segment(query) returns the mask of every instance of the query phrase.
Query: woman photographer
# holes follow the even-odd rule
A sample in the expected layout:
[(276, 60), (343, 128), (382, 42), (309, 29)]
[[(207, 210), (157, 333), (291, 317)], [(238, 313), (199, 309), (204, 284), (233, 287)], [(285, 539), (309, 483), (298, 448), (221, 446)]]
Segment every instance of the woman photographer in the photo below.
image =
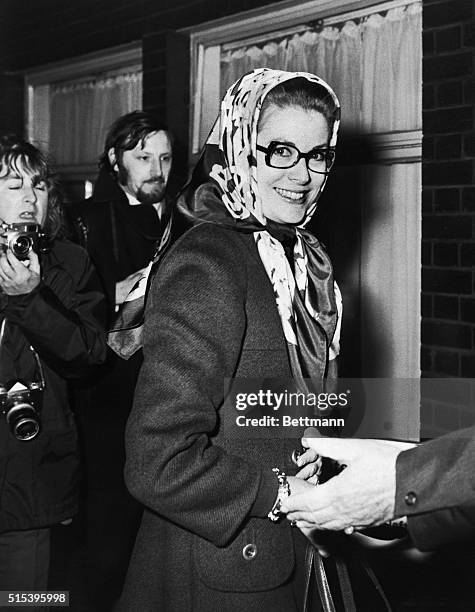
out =
[[(68, 400), (67, 380), (84, 375), (93, 365), (104, 362), (106, 350), (102, 320), (105, 315), (103, 295), (85, 250), (61, 238), (61, 206), (54, 177), (46, 160), (36, 147), (14, 137), (1, 137), (0, 142), (0, 221), (1, 225), (0, 280), (0, 384), (2, 388), (0, 413), (0, 590), (18, 591), (46, 590), (48, 586), (50, 527), (73, 516), (77, 512), (79, 468), (76, 428)], [(27, 417), (18, 412), (18, 391), (21, 395)]]

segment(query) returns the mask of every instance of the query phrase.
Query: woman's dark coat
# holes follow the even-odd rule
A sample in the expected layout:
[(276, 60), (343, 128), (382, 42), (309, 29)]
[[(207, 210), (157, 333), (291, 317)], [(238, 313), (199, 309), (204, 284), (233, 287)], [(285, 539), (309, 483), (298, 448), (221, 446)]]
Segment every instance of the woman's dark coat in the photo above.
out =
[[(226, 378), (291, 378), (286, 345), (272, 287), (258, 254), (252, 234), (243, 234), (210, 224), (201, 224), (184, 235), (169, 252), (154, 280), (147, 303), (144, 353), (146, 358), (138, 382), (134, 407), (127, 427), (126, 442), (127, 450), (126, 481), (131, 492), (147, 507), (135, 547), (121, 603), (121, 610), (168, 612), (290, 611), (297, 609), (289, 579), (294, 571), (295, 559), (293, 538), (304, 538), (298, 530), (292, 530), (286, 521), (275, 525), (266, 517), (277, 495), (277, 480), (271, 469), (277, 466), (288, 474), (295, 474), (291, 451), (299, 447), (299, 431), (288, 433), (297, 439), (272, 439), (268, 429), (259, 440), (250, 432), (238, 437), (229, 425), (238, 413), (222, 406)], [(250, 543), (255, 553), (251, 560), (245, 557)]]
[(39, 379), (36, 363), (29, 345), (33, 346), (41, 361), (46, 385), (40, 415), (42, 426), (40, 434), (30, 441), (19, 441), (12, 434), (4, 416), (0, 414), (0, 532), (44, 527), (57, 523), (74, 515), (77, 511), (79, 466), (76, 427), (69, 403), (67, 380), (83, 376), (96, 364), (103, 362), (106, 354), (105, 336), (102, 323), (105, 318), (104, 297), (97, 277), (85, 250), (69, 242), (56, 240), (50, 252), (41, 256), (42, 282), (31, 293), (17, 296), (0, 295), (0, 322), (7, 318), (4, 339), (0, 351), (0, 383), (16, 381), (35, 382)]

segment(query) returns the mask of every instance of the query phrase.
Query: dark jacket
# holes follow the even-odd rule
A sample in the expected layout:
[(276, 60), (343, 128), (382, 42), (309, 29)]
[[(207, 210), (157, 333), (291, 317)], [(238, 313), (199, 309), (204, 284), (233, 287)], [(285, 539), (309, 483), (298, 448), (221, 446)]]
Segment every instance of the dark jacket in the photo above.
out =
[(423, 444), (416, 448), (400, 453), (396, 465), (397, 488), (396, 495), (396, 514), (401, 515), (408, 515), (408, 525), (411, 536), (417, 547), (423, 550), (431, 550), (443, 545), (475, 538), (475, 427), (452, 433)]
[[(126, 431), (127, 461), (125, 475), (129, 490), (146, 506), (119, 609), (129, 612), (252, 611), (290, 612), (297, 609), (291, 579), (296, 564), (295, 540), (306, 539), (285, 521), (276, 525), (266, 517), (277, 496), (277, 479), (270, 469), (277, 466), (288, 474), (296, 473), (291, 452), (300, 446), (297, 428), (286, 435), (297, 439), (276, 439), (267, 433), (265, 439), (258, 439), (250, 433), (237, 437), (225, 425), (226, 416), (232, 418), (232, 411), (222, 403), (226, 378), (291, 378), (286, 344), (272, 288), (262, 264), (252, 234), (246, 235), (204, 223), (188, 231), (170, 250), (152, 284), (146, 308), (144, 343), (145, 361), (139, 377), (134, 405)], [(255, 554), (248, 558), (249, 544)]]
[(93, 196), (74, 205), (69, 212), (73, 229), (74, 239), (87, 250), (100, 277), (106, 295), (110, 322), (114, 319), (115, 307), (115, 287), (116, 283), (149, 264), (153, 257), (167, 221), (173, 215), (172, 229), (170, 244), (189, 227), (181, 215), (168, 203), (161, 222), (153, 206), (147, 205), (130, 205), (125, 194), (111, 175), (101, 170), (95, 185)]
[[(160, 240), (163, 226), (154, 208), (148, 205), (130, 205), (123, 191), (110, 174), (101, 170), (92, 197), (75, 205), (69, 212), (76, 239), (88, 252), (100, 277), (106, 295), (108, 314), (108, 328), (115, 318), (115, 286), (117, 282), (149, 264), (154, 255)], [(105, 367), (98, 369), (93, 377), (80, 385), (75, 394), (75, 398), (80, 408), (80, 424), (84, 439), (86, 472), (89, 487), (101, 489), (126, 489), (123, 480), (123, 468), (125, 460), (124, 439), (125, 424), (131, 409), (137, 377), (143, 360), (142, 350), (138, 350), (129, 360), (123, 360), (110, 349)], [(187, 224), (178, 212), (168, 210), (164, 212), (163, 224), (173, 214), (170, 243), (183, 233)]]
[(34, 382), (39, 378), (35, 359), (29, 345), (34, 348), (40, 359), (46, 384), (40, 414), (42, 429), (37, 437), (28, 441), (19, 441), (10, 432), (4, 416), (0, 416), (0, 532), (48, 526), (73, 516), (77, 510), (79, 468), (76, 427), (69, 405), (67, 380), (84, 376), (94, 365), (104, 361), (106, 353), (105, 336), (102, 324), (105, 318), (104, 299), (98, 279), (84, 250), (71, 242), (56, 240), (49, 252), (41, 256), (42, 281), (38, 287), (28, 294), (17, 296), (0, 295), (0, 317), (7, 320), (4, 339), (0, 352), (1, 382), (17, 381)]

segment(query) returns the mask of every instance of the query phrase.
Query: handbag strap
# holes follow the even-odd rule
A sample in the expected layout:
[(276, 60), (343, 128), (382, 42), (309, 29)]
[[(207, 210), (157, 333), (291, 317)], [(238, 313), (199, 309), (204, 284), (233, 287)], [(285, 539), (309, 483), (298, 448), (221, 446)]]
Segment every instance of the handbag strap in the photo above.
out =
[(322, 606), (324, 612), (336, 612), (335, 606), (333, 600), (328, 582), (322, 557), (314, 548), (314, 572), (318, 590)]
[(306, 547), (305, 558), (305, 586), (304, 595), (303, 612), (308, 612), (309, 608), (310, 588), (310, 583), (312, 575), (312, 571), (314, 548), (308, 543)]
[(344, 561), (340, 558), (336, 557), (334, 560), (338, 577), (343, 600), (345, 609), (345, 612), (356, 612), (356, 607), (353, 595), (350, 578), (347, 567)]
[[(323, 611), (324, 612), (334, 612), (336, 611), (326, 573), (323, 560), (317, 549), (309, 542), (306, 547), (305, 564), (305, 586), (303, 612), (311, 612), (310, 605), (310, 587), (312, 575), (314, 575)], [(345, 612), (356, 612), (357, 608), (354, 600), (352, 587), (347, 567), (344, 561), (341, 558), (333, 557), (335, 564), (337, 575)], [(391, 606), (374, 572), (368, 563), (362, 556), (357, 556), (358, 560), (381, 598), (388, 611), (391, 612)]]
[(310, 586), (312, 574), (315, 576), (316, 584), (322, 607), (323, 612), (336, 612), (325, 570), (322, 557), (311, 543), (308, 543), (306, 548), (305, 571), (305, 588), (303, 612), (310, 612)]

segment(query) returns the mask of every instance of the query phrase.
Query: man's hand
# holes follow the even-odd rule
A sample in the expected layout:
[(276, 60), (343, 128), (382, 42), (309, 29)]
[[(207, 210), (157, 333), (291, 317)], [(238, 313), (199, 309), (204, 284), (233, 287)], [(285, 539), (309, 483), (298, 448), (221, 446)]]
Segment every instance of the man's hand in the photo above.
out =
[(26, 261), (22, 261), (18, 260), (11, 250), (8, 249), (0, 255), (0, 289), (6, 294), (11, 296), (27, 294), (37, 287), (41, 281), (39, 260), (37, 254), (31, 250)]
[(346, 467), (341, 473), (327, 482), (302, 493), (290, 496), (284, 503), (282, 508), (290, 521), (297, 521), (297, 527), (304, 529), (317, 528), (323, 530), (342, 530), (352, 527), (356, 529), (379, 524), (393, 518), (396, 486), (395, 477), (395, 464), (399, 452), (413, 446), (412, 444), (371, 440), (326, 438), (303, 438), (302, 445), (311, 448), (318, 454), (335, 460)]
[(311, 448), (307, 448), (299, 457), (296, 465), (301, 468), (296, 475), (296, 477), (305, 480), (313, 485), (317, 484), (322, 467), (322, 458), (317, 454), (315, 450)]
[(115, 301), (116, 305), (122, 304), (125, 300), (134, 286), (146, 272), (149, 266), (147, 266), (131, 274), (124, 279), (116, 283), (116, 290)]
[[(316, 487), (300, 477), (296, 477), (288, 476), (288, 482), (290, 487), (291, 497), (300, 498), (310, 494)], [(329, 557), (329, 552), (323, 540), (322, 542), (322, 535), (312, 524), (312, 528), (305, 528), (298, 525), (302, 532), (312, 543), (323, 557)]]

